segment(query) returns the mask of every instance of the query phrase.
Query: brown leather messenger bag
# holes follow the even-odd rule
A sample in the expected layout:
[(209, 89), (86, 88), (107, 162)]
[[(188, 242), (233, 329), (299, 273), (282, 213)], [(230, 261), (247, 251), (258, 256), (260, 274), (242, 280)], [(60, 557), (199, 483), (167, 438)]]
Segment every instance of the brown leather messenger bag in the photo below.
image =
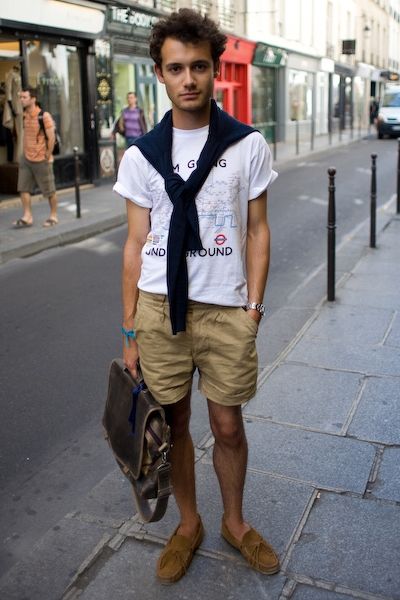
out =
[(166, 422), (164, 410), (151, 394), (145, 383), (139, 367), (136, 381), (120, 359), (114, 359), (110, 365), (108, 391), (103, 420), (106, 438), (123, 473), (131, 483), (138, 510), (144, 522), (158, 521), (164, 516), (171, 491), (171, 470), (169, 461), (170, 437), (170, 428)]

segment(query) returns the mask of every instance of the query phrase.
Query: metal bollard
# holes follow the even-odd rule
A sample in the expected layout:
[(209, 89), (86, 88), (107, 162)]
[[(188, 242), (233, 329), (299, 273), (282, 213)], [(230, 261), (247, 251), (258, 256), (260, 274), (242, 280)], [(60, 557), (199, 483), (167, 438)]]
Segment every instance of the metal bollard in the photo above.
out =
[(327, 297), (328, 301), (335, 301), (335, 238), (336, 220), (335, 197), (335, 181), (336, 169), (332, 167), (328, 169), (329, 181), (328, 220), (327, 226), (328, 232), (327, 255)]
[(295, 130), (296, 140), (296, 155), (299, 155), (299, 122), (297, 118), (295, 122), (296, 126)]
[(396, 209), (397, 214), (400, 214), (400, 138), (398, 138), (398, 155), (397, 176), (397, 211)]
[(80, 181), (80, 168), (79, 157), (78, 153), (79, 149), (76, 145), (73, 149), (74, 156), (75, 176), (75, 189), (76, 211), (76, 218), (81, 218), (80, 193), (80, 189), (79, 187)]
[(376, 162), (377, 154), (371, 154), (372, 163), (371, 166), (371, 184), (370, 207), (370, 248), (376, 248), (376, 198), (377, 194), (376, 183)]

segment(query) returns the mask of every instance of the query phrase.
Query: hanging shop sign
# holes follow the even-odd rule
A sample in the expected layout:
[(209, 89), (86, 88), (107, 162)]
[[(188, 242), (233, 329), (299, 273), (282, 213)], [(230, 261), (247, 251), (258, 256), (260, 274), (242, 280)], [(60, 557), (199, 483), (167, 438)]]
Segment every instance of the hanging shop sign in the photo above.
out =
[(252, 64), (258, 66), (271, 67), (275, 67), (275, 68), (283, 66), (286, 64), (287, 55), (286, 51), (282, 49), (269, 46), (263, 43), (258, 43), (256, 46), (253, 62)]
[(152, 27), (160, 19), (159, 15), (153, 13), (135, 9), (131, 7), (109, 6), (107, 8), (107, 32), (114, 33), (133, 35), (140, 37), (147, 37)]
[(383, 80), (387, 81), (398, 82), (399, 80), (399, 73), (397, 72), (392, 71), (388, 70), (383, 70), (380, 72), (380, 76)]
[(342, 54), (347, 55), (352, 55), (356, 53), (356, 40), (354, 39), (351, 39), (347, 40), (342, 40)]

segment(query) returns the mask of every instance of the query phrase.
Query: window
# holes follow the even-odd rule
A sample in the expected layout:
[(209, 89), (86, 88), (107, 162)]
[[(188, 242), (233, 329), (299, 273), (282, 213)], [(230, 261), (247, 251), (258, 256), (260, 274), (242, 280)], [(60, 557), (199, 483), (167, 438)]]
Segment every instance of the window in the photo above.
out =
[(289, 70), (289, 98), (290, 102), (289, 111), (289, 116), (290, 120), (305, 120), (311, 118), (312, 114), (312, 95), (313, 83), (312, 74), (304, 71), (293, 70)]
[(38, 95), (38, 100), (43, 110), (50, 111), (62, 139), (61, 154), (71, 154), (75, 145), (82, 151), (84, 148), (81, 79), (81, 73), (78, 48), (74, 47), (45, 41), (26, 41), (28, 82), (29, 86), (36, 88)]

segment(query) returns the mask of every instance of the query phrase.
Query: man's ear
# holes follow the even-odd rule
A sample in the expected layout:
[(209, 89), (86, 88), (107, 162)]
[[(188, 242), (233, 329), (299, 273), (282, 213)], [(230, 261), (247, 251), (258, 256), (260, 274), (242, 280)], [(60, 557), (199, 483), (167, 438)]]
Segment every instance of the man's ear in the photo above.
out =
[(162, 69), (161, 66), (157, 65), (155, 65), (154, 68), (155, 73), (157, 77), (160, 82), (161, 83), (165, 83), (164, 80), (162, 73)]
[(214, 65), (214, 78), (218, 77), (218, 76), (220, 72), (220, 62), (221, 61), (217, 60)]

